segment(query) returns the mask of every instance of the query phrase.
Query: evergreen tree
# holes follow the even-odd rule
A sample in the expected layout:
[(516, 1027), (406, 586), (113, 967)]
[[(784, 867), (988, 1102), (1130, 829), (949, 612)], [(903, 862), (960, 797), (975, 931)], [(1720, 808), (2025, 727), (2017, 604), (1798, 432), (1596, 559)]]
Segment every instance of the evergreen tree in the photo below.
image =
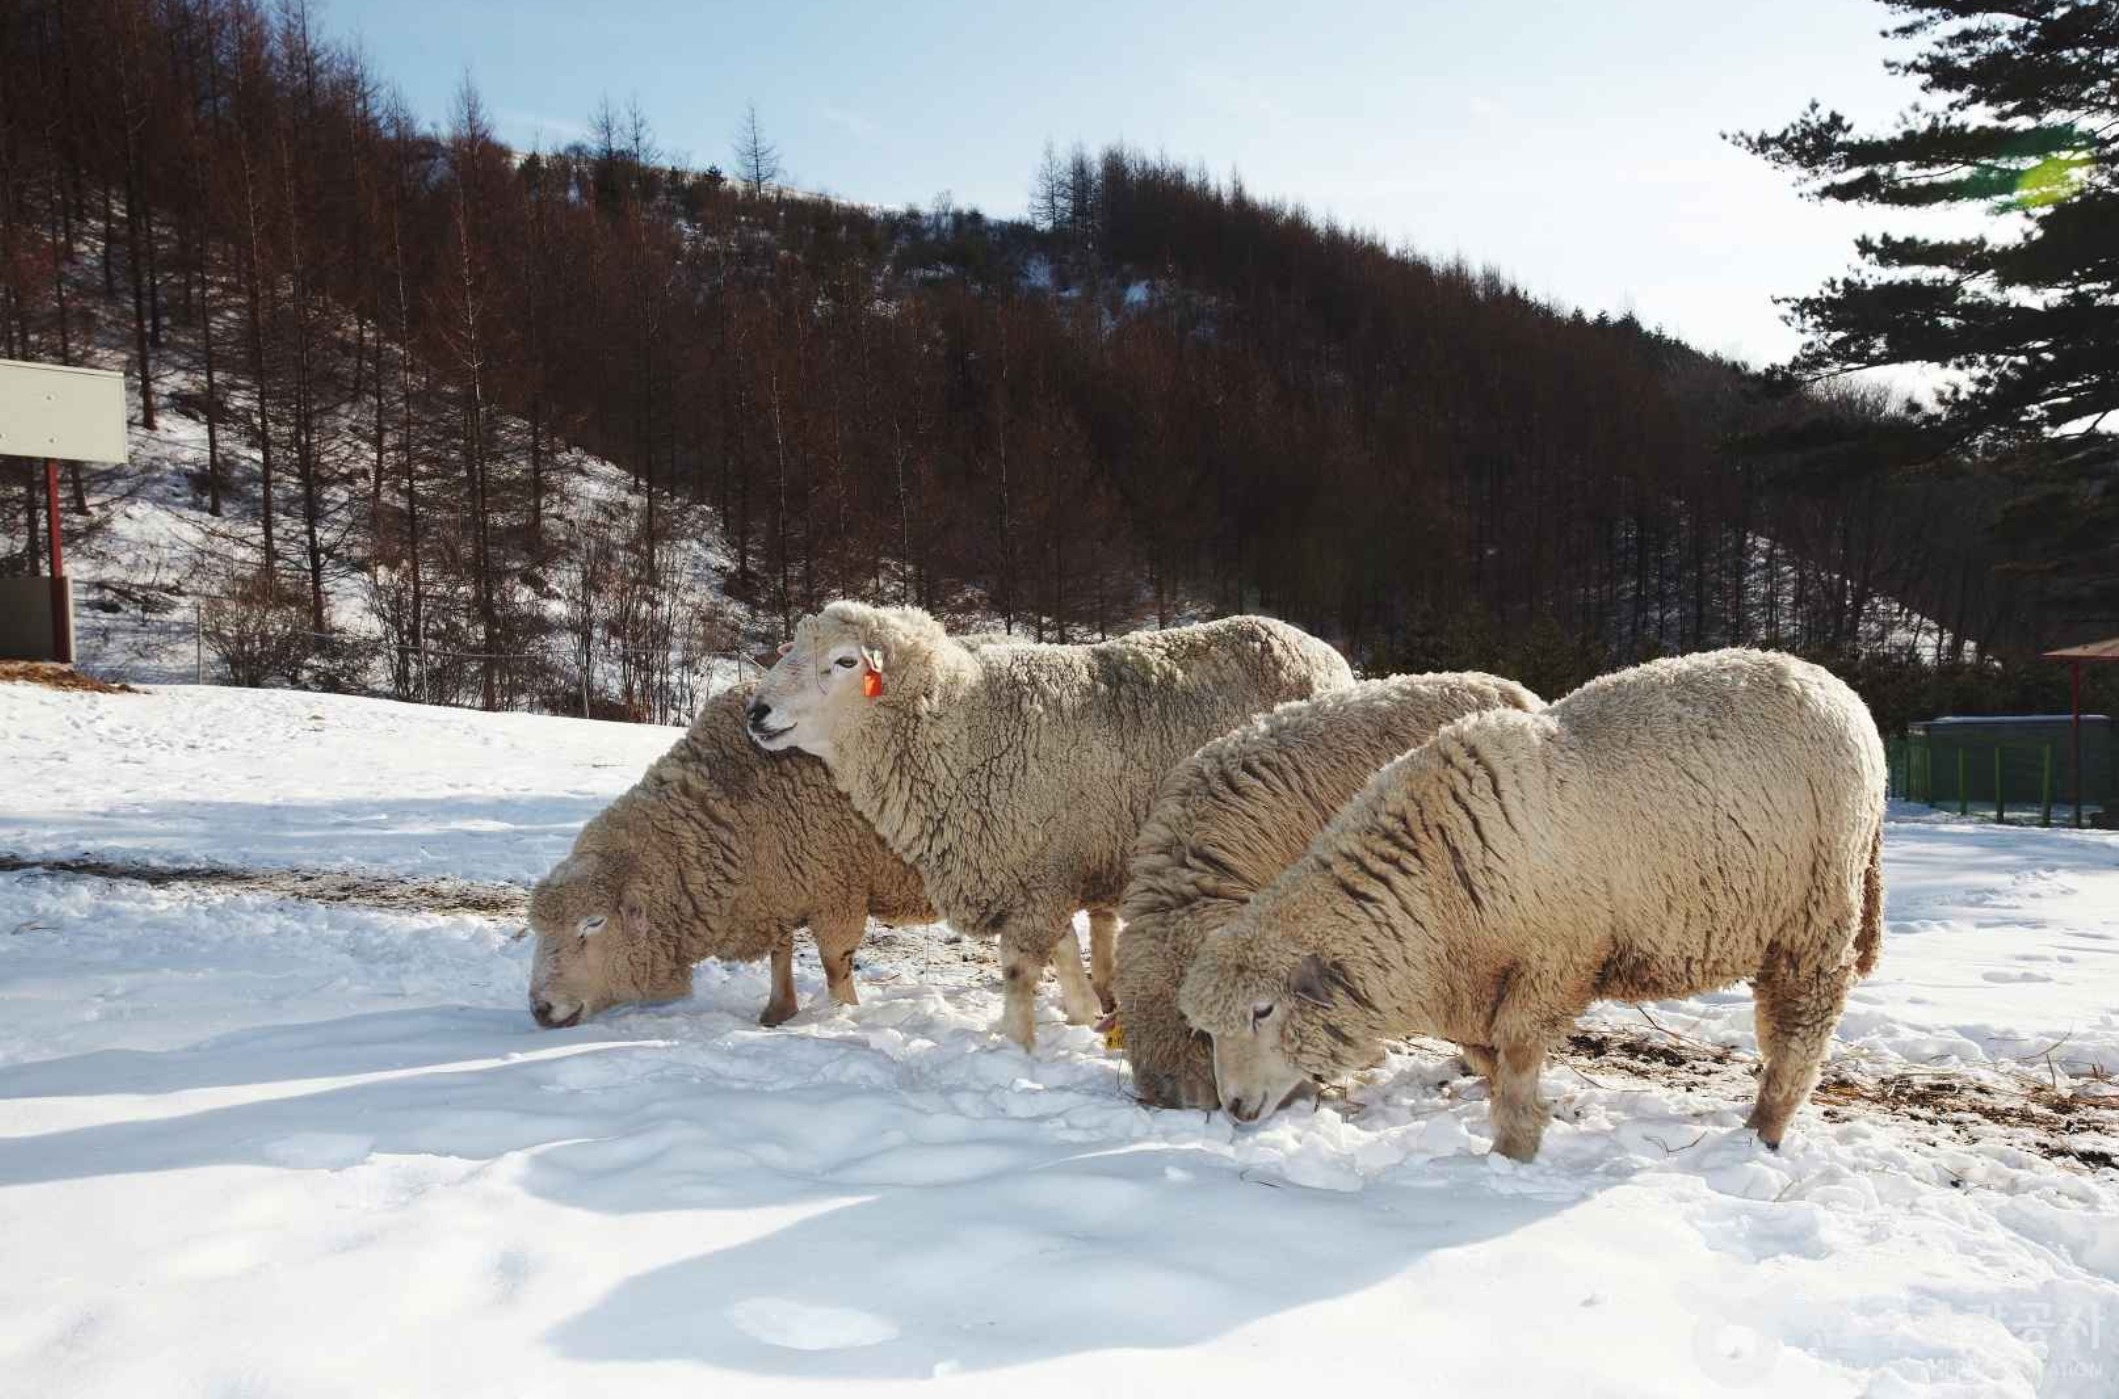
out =
[(2048, 601), (2071, 626), (2106, 622), (2119, 607), (2119, 444), (2107, 429), (2119, 420), (2119, 6), (2108, 0), (1884, 0), (1902, 20), (1887, 36), (1922, 46), (1890, 71), (1916, 78), (1933, 102), (1913, 107), (1888, 133), (1867, 133), (1816, 103), (1781, 131), (1736, 136), (1736, 143), (1793, 175), (1813, 198), (1896, 210), (1968, 205), (1990, 213), (1993, 231), (1965, 238), (1878, 234), (1858, 240), (1859, 268), (1787, 303), (1806, 340), (1793, 368), (1817, 376), (1888, 365), (1931, 363), (1954, 371), (1960, 383), (1943, 393), (1924, 455), (1973, 449), (2017, 478), (2017, 495), (2001, 512), (1998, 534), (2014, 555), (2008, 567), (2048, 580)]

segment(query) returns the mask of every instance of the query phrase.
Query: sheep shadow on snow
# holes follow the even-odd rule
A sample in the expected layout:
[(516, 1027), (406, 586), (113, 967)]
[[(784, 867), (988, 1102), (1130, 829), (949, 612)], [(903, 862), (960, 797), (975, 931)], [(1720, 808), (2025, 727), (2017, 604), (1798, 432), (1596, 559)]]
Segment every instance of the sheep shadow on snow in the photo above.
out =
[(157, 1094), (439, 1068), (477, 1056), (478, 1050), (466, 1043), (466, 1027), (512, 1037), (521, 1030), (522, 1014), (513, 1010), (423, 1007), (415, 1009), (365, 1012), (323, 1021), (263, 1025), (231, 1030), (184, 1047), (160, 1050), (113, 1048), (0, 1066), (0, 1100), (63, 1096), (88, 1098), (122, 1094)]
[(1195, 1345), (1275, 1314), (1379, 1285), (1427, 1254), (1505, 1234), (1579, 1204), (1597, 1184), (1569, 1181), (1562, 1199), (1496, 1191), (1485, 1161), (1469, 1157), (1428, 1166), (1420, 1184), (1371, 1183), (1358, 1194), (1304, 1188), (1246, 1173), (1219, 1155), (1181, 1146), (1122, 1147), (1101, 1151), (1055, 1146), (973, 1185), (889, 1185), (827, 1206), (768, 1236), (638, 1275), (547, 1337), (561, 1355), (587, 1361), (683, 1361), (786, 1377), (885, 1380), (1012, 1366), (1067, 1354)]
[(750, 978), (734, 979), (672, 1013), (616, 1017), (564, 1032), (535, 1031), (521, 1012), (439, 1006), (237, 1031), (169, 1052), (104, 1051), (0, 1069), (0, 1098), (100, 1095), (116, 1070), (130, 1092), (183, 1093), (271, 1083), (275, 1096), (142, 1119), (111, 1120), (9, 1140), (0, 1156), (0, 1186), (234, 1164), (337, 1170), (383, 1155), (424, 1153), (482, 1161), (522, 1152), (514, 1180), (530, 1195), (597, 1212), (794, 1210), (802, 1217), (768, 1236), (633, 1276), (545, 1337), (558, 1352), (585, 1361), (677, 1360), (758, 1373), (857, 1379), (924, 1377), (944, 1363), (972, 1371), (1065, 1354), (1194, 1344), (1280, 1312), (1382, 1284), (1423, 1254), (1510, 1232), (1579, 1203), (1606, 1181), (1570, 1178), (1539, 1182), (1547, 1198), (1493, 1180), (1487, 1162), (1466, 1155), (1403, 1170), (1352, 1195), (1303, 1188), (1240, 1168), (1211, 1147), (1142, 1140), (1115, 1077), (1028, 1094), (1012, 1082), (1028, 1066), (1013, 1048), (974, 1046), (983, 1087), (959, 1078), (929, 1090), (862, 1045), (755, 1029)]

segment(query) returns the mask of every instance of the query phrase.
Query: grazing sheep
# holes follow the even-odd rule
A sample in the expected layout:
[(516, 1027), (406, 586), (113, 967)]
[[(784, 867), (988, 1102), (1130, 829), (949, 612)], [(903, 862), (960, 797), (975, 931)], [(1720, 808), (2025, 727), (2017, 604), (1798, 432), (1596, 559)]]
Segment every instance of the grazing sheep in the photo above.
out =
[(1316, 834), (1383, 764), (1429, 739), (1446, 723), (1489, 708), (1535, 711), (1542, 701), (1514, 681), (1478, 674), (1428, 674), (1367, 681), (1308, 700), (1290, 701), (1204, 746), (1169, 775), (1134, 845), (1117, 956), (1115, 993), (1137, 1096), (1156, 1106), (1210, 1108), (1218, 1104), (1209, 1043), (1178, 1014), (1177, 993), (1199, 944), (1300, 857)]
[[(1077, 906), (1114, 909), (1123, 889), (1130, 846), (1167, 771), (1205, 742), (1275, 704), (1351, 684), (1349, 668), (1331, 647), (1284, 623), (1251, 616), (1128, 636), (1104, 644), (965, 647), (924, 612), (836, 602), (801, 623), (784, 655), (763, 680), (749, 715), (753, 737), (768, 749), (802, 748), (822, 758), (835, 781), (896, 852), (918, 868), (939, 910), (962, 932), (1000, 939), (1005, 1002), (1000, 1030), (1027, 1049), (1034, 1044), (1033, 983)], [(1061, 958), (1062, 988), (1070, 1020), (1093, 1019), (1100, 999), (1069, 978)]]
[(856, 1004), (851, 961), (870, 914), (887, 922), (925, 922), (934, 917), (917, 874), (889, 852), (832, 783), (822, 764), (805, 755), (764, 753), (745, 736), (748, 693), (729, 692), (708, 701), (685, 736), (579, 834), (572, 851), (532, 892), (529, 922), (538, 938), (530, 991), (533, 1014), (541, 1025), (558, 1028), (613, 1005), (688, 996), (693, 964), (707, 956), (739, 961), (772, 958), (772, 991), (760, 1023), (778, 1025), (797, 1011), (792, 975), (793, 931), (806, 923), (816, 941), (832, 1001)]
[(1752, 978), (1763, 1075), (1749, 1125), (1772, 1147), (1813, 1086), (1851, 981), (1874, 968), (1881, 936), (1880, 841), (1886, 767), (1878, 733), (1860, 697), (1826, 670), (1783, 654), (1732, 649), (1651, 663), (1592, 682), (1537, 715), (1501, 709), (1462, 719), (1379, 772), (1286, 872), (1201, 947), (1179, 993), (1182, 1014), (1211, 1038), (1222, 1106), (1241, 1121), (1269, 1112), (1305, 1079), (1335, 1076), (1366, 1061), (1384, 1038), (1425, 1031), (1464, 1043), (1467, 1060), (1491, 1078), (1495, 1151), (1524, 1161), (1534, 1156), (1548, 1115), (1536, 1092), (1546, 1051), (1594, 999), (1642, 1000), (1687, 995)]

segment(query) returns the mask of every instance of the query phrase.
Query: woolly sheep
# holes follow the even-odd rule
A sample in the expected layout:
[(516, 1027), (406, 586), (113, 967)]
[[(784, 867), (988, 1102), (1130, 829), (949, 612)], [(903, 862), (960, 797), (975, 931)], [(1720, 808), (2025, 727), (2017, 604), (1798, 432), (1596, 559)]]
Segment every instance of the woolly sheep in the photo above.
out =
[(1298, 858), (1325, 824), (1383, 764), (1427, 740), (1452, 720), (1490, 708), (1539, 709), (1542, 701), (1516, 682), (1479, 673), (1408, 675), (1364, 682), (1308, 700), (1290, 701), (1202, 747), (1168, 776), (1134, 846), (1118, 945), (1115, 989), (1136, 1095), (1156, 1106), (1212, 1108), (1218, 1103), (1208, 1042), (1185, 1023), (1177, 1008), (1177, 991), (1200, 943)]
[(817, 944), (833, 1002), (856, 1004), (851, 962), (870, 915), (887, 922), (925, 922), (935, 918), (917, 874), (894, 856), (833, 786), (821, 763), (801, 753), (762, 753), (744, 734), (748, 693), (729, 692), (708, 701), (684, 737), (579, 833), (571, 853), (532, 892), (529, 921), (538, 941), (529, 996), (539, 1024), (559, 1028), (613, 1005), (688, 996), (693, 964), (706, 956), (739, 961), (772, 958), (772, 991), (760, 1023), (776, 1025), (797, 1012), (792, 967), (794, 929), (807, 924)]
[[(762, 682), (750, 713), (752, 736), (767, 749), (802, 748), (822, 758), (837, 784), (895, 851), (919, 870), (936, 905), (959, 931), (1000, 940), (1005, 1005), (999, 1029), (1027, 1050), (1034, 1044), (1033, 983), (1076, 907), (1114, 908), (1123, 891), (1129, 849), (1165, 773), (1201, 744), (1275, 704), (1351, 684), (1349, 667), (1330, 646), (1284, 623), (1250, 616), (1129, 636), (1101, 644), (964, 647), (923, 611), (836, 601), (800, 624), (785, 653)], [(1093, 1018), (1106, 995), (1091, 995), (1060, 961), (1067, 1016), (1076, 1023)], [(1108, 992), (1110, 959), (1098, 957), (1097, 979)]]
[(1374, 1054), (1380, 1040), (1419, 1031), (1465, 1044), (1467, 1061), (1491, 1078), (1495, 1151), (1523, 1161), (1534, 1156), (1548, 1116), (1536, 1093), (1546, 1050), (1594, 999), (1642, 1000), (1693, 994), (1751, 977), (1763, 1074), (1749, 1125), (1772, 1147), (1812, 1088), (1852, 980), (1874, 969), (1881, 937), (1880, 842), (1886, 760), (1863, 701), (1826, 670), (1783, 654), (1732, 649), (1651, 663), (1592, 682), (1537, 715), (1501, 709), (1460, 720), (1377, 774), (1287, 871), (1202, 946), (1180, 990), (1180, 1011), (1211, 1038), (1221, 1104), (1239, 1121), (1268, 1113), (1305, 1079), (1337, 1076)]

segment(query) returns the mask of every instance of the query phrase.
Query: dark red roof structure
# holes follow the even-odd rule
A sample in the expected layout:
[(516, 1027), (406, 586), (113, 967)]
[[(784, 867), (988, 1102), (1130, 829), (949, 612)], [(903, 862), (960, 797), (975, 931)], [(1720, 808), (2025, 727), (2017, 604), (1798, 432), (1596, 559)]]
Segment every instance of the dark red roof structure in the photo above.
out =
[(2057, 649), (2043, 653), (2045, 659), (2068, 662), (2071, 670), (2072, 718), (2071, 740), (2072, 754), (2074, 825), (2079, 828), (2082, 824), (2080, 763), (2081, 759), (2080, 739), (2082, 667), (2085, 663), (2104, 662), (2119, 662), (2119, 637)]
[(2043, 653), (2045, 659), (2073, 661), (2119, 661), (2119, 638), (2112, 639), (2059, 649)]

